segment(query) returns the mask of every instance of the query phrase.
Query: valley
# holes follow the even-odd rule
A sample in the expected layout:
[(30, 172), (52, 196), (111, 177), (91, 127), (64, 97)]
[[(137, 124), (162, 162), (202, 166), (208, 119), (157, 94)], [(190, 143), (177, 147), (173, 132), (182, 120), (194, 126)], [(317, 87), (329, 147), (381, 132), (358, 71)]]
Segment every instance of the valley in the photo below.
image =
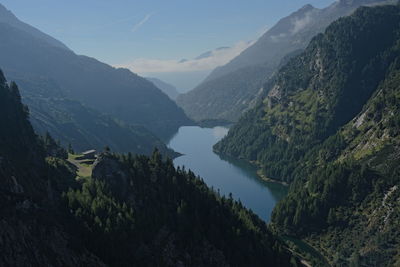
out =
[[(85, 266), (236, 267), (260, 266), (293, 267), (400, 267), (400, 2), (396, 0), (358, 0), (318, 1), (231, 3), (225, 7), (222, 2), (181, 3), (93, 2), (89, 0), (79, 4), (80, 10), (71, 15), (72, 3), (48, 2), (48, 9), (33, 2), (0, 0), (0, 266), (23, 267)], [(210, 74), (192, 90), (176, 86), (187, 82), (200, 73)], [(250, 28), (262, 26), (249, 42)], [(20, 17), (33, 22), (38, 28), (22, 21)], [(49, 35), (41, 31), (41, 26), (53, 34)], [(219, 45), (237, 39), (235, 44)], [(170, 77), (170, 84), (160, 77)], [(7, 6), (19, 13), (16, 17)]]
[(200, 176), (208, 186), (213, 188), (227, 197), (231, 194), (235, 200), (241, 201), (243, 205), (250, 209), (266, 222), (270, 222), (270, 216), (275, 205), (280, 200), (286, 195), (288, 188), (280, 184), (262, 181), (257, 175), (255, 167), (243, 161), (232, 159), (215, 154), (212, 147), (227, 134), (228, 128), (221, 127), (207, 128), (193, 127), (182, 127), (172, 139), (169, 143), (169, 147), (176, 151), (180, 151), (183, 155), (174, 160), (175, 166), (183, 166)]

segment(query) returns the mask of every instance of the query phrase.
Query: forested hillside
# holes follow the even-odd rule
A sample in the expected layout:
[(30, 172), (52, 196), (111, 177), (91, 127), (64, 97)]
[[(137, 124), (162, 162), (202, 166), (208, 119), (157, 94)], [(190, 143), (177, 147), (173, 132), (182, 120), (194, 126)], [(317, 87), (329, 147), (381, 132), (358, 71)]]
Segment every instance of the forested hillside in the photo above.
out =
[(80, 190), (71, 190), (65, 194), (69, 209), (75, 217), (78, 224), (85, 226), (84, 232), (85, 240), (90, 240), (86, 245), (109, 264), (113, 265), (162, 266), (175, 266), (179, 264), (187, 266), (289, 266), (296, 263), (296, 259), (291, 257), (279, 241), (268, 230), (265, 223), (254, 214), (245, 209), (242, 205), (231, 198), (222, 197), (215, 192), (208, 189), (204, 182), (190, 172), (175, 168), (171, 160), (163, 160), (157, 151), (152, 157), (136, 156), (127, 156), (121, 157), (107, 153), (103, 154), (94, 165), (92, 178), (87, 178)]
[(274, 225), (282, 232), (301, 236), (320, 249), (335, 265), (352, 263), (356, 266), (397, 266), (400, 262), (399, 252), (400, 244), (400, 163), (400, 63), (396, 61), (386, 79), (382, 82), (377, 91), (358, 116), (343, 127), (339, 132), (311, 150), (295, 171), (296, 178), (288, 196), (275, 208), (272, 218)]
[(316, 248), (335, 266), (395, 266), (399, 264), (400, 233), (399, 223), (400, 149), (400, 75), (400, 5), (358, 9), (353, 16), (340, 19), (328, 27), (325, 33), (317, 36), (312, 40), (305, 52), (294, 58), (278, 72), (266, 87), (271, 88), (267, 97), (254, 109), (244, 115), (236, 126), (231, 129), (227, 137), (214, 148), (218, 151), (258, 163), (264, 176), (292, 183), (287, 197), (275, 208), (272, 219), (273, 225), (279, 233), (292, 235), (305, 239)]
[(288, 57), (296, 55), (299, 50), (303, 50), (315, 35), (324, 31), (329, 24), (340, 17), (350, 15), (358, 6), (377, 4), (396, 1), (374, 0), (362, 0), (354, 1), (340, 0), (325, 8), (321, 9), (308, 5), (282, 19), (262, 36), (259, 40), (226, 65), (216, 68), (205, 81), (191, 91), (178, 97), (177, 102), (185, 111), (188, 116), (195, 120), (216, 119), (223, 119), (236, 122), (244, 112), (253, 107), (257, 99), (264, 90), (267, 94), (269, 89), (263, 86), (279, 68), (280, 64)]
[[(86, 56), (77, 55), (72, 51), (54, 43), (54, 39), (49, 39), (47, 35), (41, 34), (35, 34), (15, 25), (23, 23), (13, 16), (9, 15), (8, 11), (0, 12), (0, 32), (2, 39), (0, 46), (0, 57), (1, 67), (9, 80), (25, 79), (24, 91), (30, 91), (36, 88), (30, 86), (46, 80), (57, 86), (65, 98), (77, 101), (93, 109), (129, 124), (137, 124), (143, 126), (161, 138), (167, 138), (181, 126), (191, 122), (176, 104), (150, 82), (126, 69), (117, 69)], [(1, 19), (1, 16), (7, 16), (7, 19)], [(1, 11), (6, 9), (0, 6)], [(46, 98), (47, 94), (40, 96)], [(35, 33), (40, 32), (36, 29)]]
[(2, 73), (0, 73), (0, 194), (0, 247), (1, 253), (0, 266), (104, 266), (100, 260), (82, 246), (73, 245), (77, 240), (75, 235), (68, 231), (68, 225), (64, 223), (66, 217), (59, 211), (60, 205), (61, 192), (66, 190), (75, 184), (73, 168), (66, 163), (65, 159), (51, 156), (46, 150), (47, 146), (35, 134), (28, 120), (28, 110), (21, 103), (19, 92), (15, 83), (8, 85)]
[(324, 34), (317, 35), (304, 52), (291, 60), (277, 73), (270, 83), (264, 86), (271, 88), (269, 93), (262, 103), (242, 117), (238, 124), (231, 129), (226, 137), (214, 147), (219, 152), (257, 162), (263, 169), (263, 173), (269, 177), (289, 182), (293, 180), (293, 171), (303, 158), (306, 152), (332, 135), (342, 126), (356, 116), (361, 110), (363, 106), (377, 89), (398, 58), (398, 15), (396, 11), (396, 7), (387, 6), (380, 8), (362, 8), (353, 16), (341, 19), (331, 25)]
[(300, 266), (298, 261), (267, 228), (266, 224), (240, 203), (224, 197), (209, 189), (202, 180), (189, 171), (175, 169), (170, 159), (164, 160), (157, 150), (152, 157), (113, 154), (106, 152), (97, 158), (90, 176), (82, 176), (77, 171), (77, 163), (72, 164), (67, 161), (67, 151), (57, 145), (56, 141), (48, 135), (38, 138), (28, 120), (28, 109), (22, 105), (18, 88), (14, 82), (8, 85), (2, 73), (0, 73), (0, 160), (0, 236), (0, 266), (196, 266)]

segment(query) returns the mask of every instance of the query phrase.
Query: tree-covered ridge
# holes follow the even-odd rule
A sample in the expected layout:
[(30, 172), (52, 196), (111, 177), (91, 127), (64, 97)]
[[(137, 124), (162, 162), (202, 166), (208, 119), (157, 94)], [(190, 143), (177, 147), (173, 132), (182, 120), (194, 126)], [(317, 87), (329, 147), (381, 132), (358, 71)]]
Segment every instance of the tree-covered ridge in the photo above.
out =
[(308, 150), (320, 143), (333, 134), (342, 126), (357, 115), (376, 89), (387, 73), (391, 64), (398, 58), (399, 50), (397, 43), (399, 39), (399, 15), (397, 6), (384, 6), (373, 8), (361, 8), (352, 16), (340, 19), (328, 27), (325, 33), (315, 37), (307, 48), (305, 52), (289, 61), (266, 86), (271, 88), (267, 98), (254, 109), (242, 117), (238, 124), (229, 132), (228, 136), (215, 146), (216, 151), (257, 162), (262, 168), (265, 175), (275, 179), (293, 181), (293, 171)]
[(79, 265), (94, 266), (102, 266), (101, 261), (83, 247), (79, 248), (73, 246), (74, 234), (67, 231), (68, 226), (64, 222), (68, 220), (68, 216), (64, 216), (60, 209), (61, 192), (75, 185), (73, 169), (63, 158), (67, 152), (57, 146), (56, 142), (49, 136), (40, 139), (36, 136), (28, 119), (28, 109), (22, 104), (18, 88), (15, 83), (7, 83), (1, 71), (0, 74), (0, 195), (0, 250), (2, 254), (0, 261), (0, 266), (75, 266)]
[(246, 114), (222, 142), (216, 146), (216, 150), (255, 161), (262, 166), (265, 175), (292, 182), (288, 195), (274, 210), (272, 217), (272, 225), (279, 233), (293, 235), (306, 240), (323, 254), (329, 262), (335, 266), (395, 266), (399, 264), (400, 234), (399, 230), (400, 202), (400, 135), (400, 41), (400, 6), (385, 6), (373, 8), (362, 8), (350, 17), (341, 19), (331, 25), (324, 34), (315, 37), (306, 51), (283, 67), (270, 85), (272, 89), (264, 102)]
[(77, 223), (86, 227), (85, 238), (88, 247), (112, 266), (175, 266), (179, 264), (187, 266), (289, 266), (296, 263), (296, 259), (291, 257), (283, 246), (269, 231), (263, 221), (230, 197), (226, 198), (209, 189), (203, 181), (191, 172), (175, 168), (171, 160), (163, 160), (157, 151), (152, 157), (138, 156), (119, 156), (107, 153), (100, 156), (93, 169), (93, 176), (84, 182), (82, 189), (70, 190), (65, 196), (69, 209), (76, 218)]
[(0, 266), (182, 266), (297, 266), (298, 262), (257, 216), (230, 197), (226, 198), (211, 190), (192, 172), (174, 168), (171, 159), (163, 160), (159, 152), (154, 153), (152, 157), (127, 155), (121, 156), (107, 152), (99, 157), (93, 168), (92, 177), (76, 177), (77, 166), (66, 162), (67, 153), (48, 133), (43, 137), (36, 136), (28, 119), (28, 109), (22, 105), (18, 89), (15, 83), (8, 84), (0, 72), (0, 238)]
[(317, 234), (322, 236), (322, 242), (318, 246), (332, 252), (332, 261), (340, 262), (353, 261), (355, 256), (362, 266), (377, 264), (394, 264), (400, 244), (399, 222), (400, 210), (399, 200), (400, 172), (400, 64), (397, 60), (390, 68), (390, 72), (358, 116), (347, 124), (336, 134), (328, 139), (322, 144), (309, 151), (302, 162), (294, 171), (295, 181), (286, 199), (277, 205), (272, 217), (275, 226), (286, 232), (300, 234), (314, 241), (311, 234)]
[(400, 137), (400, 63), (399, 52), (400, 6), (384, 6), (373, 8), (361, 8), (354, 15), (339, 20), (331, 25), (324, 34), (315, 37), (304, 53), (290, 61), (277, 75), (270, 85), (272, 89), (263, 103), (245, 115), (224, 141), (216, 146), (217, 150), (256, 161), (263, 166), (264, 175), (292, 182), (288, 196), (276, 206), (272, 216), (272, 225), (279, 233), (293, 235), (305, 239), (316, 248), (335, 266), (396, 266), (399, 262), (400, 234), (399, 229), (400, 201)]

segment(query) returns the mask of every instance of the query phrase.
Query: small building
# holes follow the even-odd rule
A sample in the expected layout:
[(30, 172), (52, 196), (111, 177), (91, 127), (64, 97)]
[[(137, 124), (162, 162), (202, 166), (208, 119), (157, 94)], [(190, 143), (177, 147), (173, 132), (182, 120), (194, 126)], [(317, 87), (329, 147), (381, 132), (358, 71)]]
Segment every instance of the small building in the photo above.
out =
[(89, 150), (84, 152), (83, 151), (82, 156), (79, 157), (79, 160), (85, 160), (85, 159), (89, 160), (94, 159), (92, 160), (96, 159), (96, 150)]

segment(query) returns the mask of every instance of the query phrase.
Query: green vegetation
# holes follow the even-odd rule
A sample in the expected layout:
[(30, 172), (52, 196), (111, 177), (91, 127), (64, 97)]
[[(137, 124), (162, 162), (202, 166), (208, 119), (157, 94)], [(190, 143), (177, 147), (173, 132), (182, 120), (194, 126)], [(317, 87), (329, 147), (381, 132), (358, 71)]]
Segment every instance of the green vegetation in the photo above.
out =
[[(319, 9), (307, 4), (297, 11), (282, 19), (262, 36), (252, 45), (228, 63), (215, 69), (203, 82), (194, 89), (178, 97), (177, 102), (184, 110), (189, 117), (197, 121), (212, 119), (220, 119), (237, 122), (243, 113), (254, 107), (258, 100), (264, 97), (270, 88), (264, 85), (279, 68), (291, 58), (305, 49), (314, 36), (322, 32), (334, 21), (339, 18), (350, 14), (361, 5), (386, 2), (383, 0), (360, 0), (356, 1), (336, 1), (327, 8)], [(294, 21), (307, 21), (304, 26), (298, 29), (294, 26)]]
[[(234, 264), (238, 266), (264, 266), (268, 263), (274, 266), (289, 266), (290, 256), (278, 257), (287, 253), (278, 240), (270, 234), (265, 225), (257, 216), (232, 199), (223, 197), (208, 188), (202, 180), (189, 171), (175, 169), (171, 160), (162, 161), (160, 154), (156, 151), (151, 158), (143, 156), (120, 156), (107, 153), (102, 155), (93, 171), (92, 178), (85, 181), (81, 189), (68, 191), (65, 196), (68, 204), (68, 208), (76, 218), (79, 224), (87, 226), (87, 245), (98, 255), (106, 255), (103, 260), (112, 265), (122, 265), (138, 264), (142, 266), (164, 266), (171, 262), (182, 262), (186, 265), (195, 266), (208, 265), (217, 266)], [(170, 251), (166, 254), (162, 254), (166, 250)]]
[(215, 146), (216, 151), (235, 157), (257, 162), (261, 165), (263, 173), (268, 177), (289, 182), (293, 181), (295, 168), (299, 165), (307, 152), (338, 131), (340, 127), (356, 116), (384, 78), (389, 69), (395, 67), (400, 49), (397, 44), (398, 36), (398, 18), (395, 7), (387, 6), (375, 9), (367, 8), (362, 8), (353, 16), (341, 19), (329, 26), (326, 33), (316, 36), (308, 47), (305, 52), (289, 61), (266, 86), (272, 89), (267, 98), (255, 108), (250, 111), (241, 118), (238, 124), (233, 127), (225, 139)]
[(77, 154), (68, 154), (68, 161), (74, 165), (77, 169), (77, 177), (75, 177), (79, 180), (85, 178), (91, 177), (92, 174), (93, 162), (92, 160), (88, 161), (89, 160), (79, 160), (78, 158), (82, 156), (83, 155)]
[(369, 8), (361, 8), (350, 17), (340, 19), (327, 28), (326, 32), (314, 38), (304, 53), (292, 59), (279, 71), (268, 85), (271, 89), (267, 98), (254, 109), (245, 114), (239, 122), (215, 148), (219, 152), (257, 162), (266, 176), (292, 183), (288, 195), (276, 207), (272, 215), (272, 226), (276, 232), (301, 238), (317, 250), (334, 266), (394, 266), (399, 259), (400, 237), (399, 225), (400, 207), (400, 168), (400, 107), (400, 5)]
[(0, 72), (0, 125), (7, 125), (0, 132), (0, 205), (1, 222), (0, 233), (1, 266), (30, 265), (46, 266), (50, 264), (56, 266), (228, 266), (298, 266), (299, 262), (257, 216), (230, 197), (225, 197), (208, 188), (204, 182), (190, 171), (175, 168), (171, 159), (163, 160), (160, 151), (155, 151), (151, 157), (111, 154), (109, 148), (98, 158), (93, 166), (86, 160), (79, 160), (79, 155), (69, 154), (48, 134), (41, 138), (36, 136), (28, 120), (28, 111), (22, 104), (16, 83), (7, 84)]

